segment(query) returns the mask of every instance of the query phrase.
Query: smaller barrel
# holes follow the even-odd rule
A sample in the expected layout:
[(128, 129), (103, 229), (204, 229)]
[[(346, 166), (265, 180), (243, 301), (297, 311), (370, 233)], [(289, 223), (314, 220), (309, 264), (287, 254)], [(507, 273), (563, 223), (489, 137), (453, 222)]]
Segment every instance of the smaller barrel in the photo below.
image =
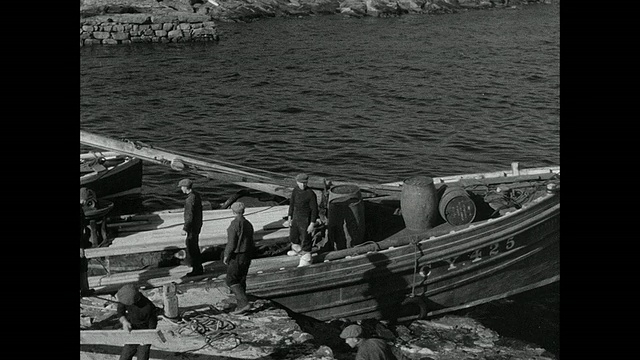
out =
[(364, 204), (359, 187), (355, 185), (339, 185), (333, 187), (329, 190), (328, 205), (328, 239), (331, 244), (330, 247), (335, 250), (339, 250), (352, 247), (363, 243), (365, 239), (365, 229)]
[(452, 225), (462, 225), (470, 223), (473, 221), (476, 215), (476, 207), (466, 190), (460, 187), (448, 187), (441, 196), (439, 207), (439, 213), (445, 221)]
[(437, 202), (436, 189), (432, 178), (425, 176), (417, 176), (412, 178), (406, 179), (403, 183), (400, 202), (403, 220), (407, 229), (413, 231), (423, 231), (433, 228), (437, 215)]

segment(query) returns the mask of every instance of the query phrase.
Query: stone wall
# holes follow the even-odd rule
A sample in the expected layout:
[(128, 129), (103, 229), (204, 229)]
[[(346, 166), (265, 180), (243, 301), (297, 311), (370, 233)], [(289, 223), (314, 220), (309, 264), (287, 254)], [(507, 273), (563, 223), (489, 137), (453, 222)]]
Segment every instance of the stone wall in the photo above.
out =
[(219, 37), (215, 23), (211, 21), (209, 16), (190, 13), (174, 13), (157, 15), (151, 14), (118, 14), (102, 15), (80, 19), (80, 46), (95, 45), (127, 44), (145, 42), (165, 43), (172, 42), (203, 41), (217, 41)]

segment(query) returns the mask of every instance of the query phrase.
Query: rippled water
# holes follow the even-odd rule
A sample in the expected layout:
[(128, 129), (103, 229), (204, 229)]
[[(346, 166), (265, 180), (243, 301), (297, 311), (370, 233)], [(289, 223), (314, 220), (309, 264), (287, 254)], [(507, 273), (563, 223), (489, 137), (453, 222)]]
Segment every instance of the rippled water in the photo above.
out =
[[(422, 15), (380, 19), (325, 16), (289, 19), (268, 19), (246, 24), (218, 24), (222, 33), (220, 43), (138, 44), (131, 46), (100, 46), (80, 48), (81, 129), (105, 135), (147, 142), (155, 146), (197, 154), (272, 171), (293, 174), (303, 171), (333, 179), (385, 182), (396, 181), (416, 174), (437, 176), (508, 169), (512, 161), (519, 161), (522, 167), (560, 165), (559, 5), (531, 5), (512, 9), (473, 11), (438, 16)], [(175, 187), (181, 175), (161, 166), (145, 164), (143, 196), (145, 208), (153, 210), (182, 207), (183, 197)], [(207, 200), (221, 203), (238, 188), (202, 178), (196, 183)]]
[[(133, 46), (81, 47), (81, 128), (88, 131), (143, 141), (161, 147), (222, 159), (273, 171), (293, 174), (303, 171), (332, 178), (392, 182), (418, 173), (435, 176), (506, 169), (513, 160), (525, 167), (559, 165), (559, 8), (555, 5), (531, 5), (514, 10), (484, 10), (437, 16), (406, 16), (385, 19), (326, 16), (290, 19), (269, 19), (247, 24), (219, 24), (222, 32), (220, 43), (170, 44), (137, 44)], [(165, 169), (147, 165), (145, 195), (162, 195), (167, 206), (180, 206), (181, 196), (170, 186), (179, 176)], [(212, 199), (228, 187), (208, 182), (203, 185)]]

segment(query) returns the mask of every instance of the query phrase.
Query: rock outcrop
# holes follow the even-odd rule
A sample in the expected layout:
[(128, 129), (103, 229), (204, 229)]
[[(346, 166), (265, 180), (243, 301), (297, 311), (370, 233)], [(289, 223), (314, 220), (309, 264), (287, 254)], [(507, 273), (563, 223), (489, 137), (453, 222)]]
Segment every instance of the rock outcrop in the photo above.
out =
[(269, 17), (296, 17), (331, 14), (340, 14), (353, 17), (380, 17), (399, 16), (405, 14), (437, 14), (454, 13), (462, 10), (498, 7), (514, 7), (531, 2), (539, 2), (550, 4), (552, 0), (536, 0), (532, 1), (520, 0), (80, 0), (80, 46), (100, 44), (127, 44), (135, 42), (170, 42), (218, 40), (219, 38), (214, 21), (231, 22), (248, 22)]
[(396, 16), (404, 14), (433, 14), (452, 13), (466, 9), (477, 9), (497, 7), (512, 7), (532, 3), (551, 3), (551, 0), (534, 0), (530, 1), (522, 0), (80, 0), (80, 7), (81, 18), (99, 15), (119, 13), (148, 13), (152, 14), (169, 11), (190, 12), (209, 16), (213, 20), (222, 21), (245, 22), (267, 17), (290, 16), (303, 16), (329, 14), (341, 14), (357, 17), (371, 16), (375, 17)]
[[(180, 320), (173, 321), (163, 318), (158, 322), (158, 329), (175, 332), (181, 340), (164, 349), (152, 348), (151, 353), (152, 358), (174, 359), (199, 359), (221, 357), (242, 359), (327, 360), (351, 360), (356, 354), (339, 336), (341, 330), (351, 323), (341, 320), (322, 322), (290, 313), (267, 300), (254, 300), (251, 312), (245, 315), (233, 315), (228, 312), (235, 308), (235, 300), (226, 287), (190, 288), (178, 294), (178, 300)], [(418, 320), (406, 325), (391, 325), (371, 319), (360, 321), (366, 337), (380, 337), (387, 341), (398, 360), (511, 359), (527, 359), (548, 360), (555, 359), (554, 355), (534, 345), (502, 337), (468, 317), (446, 316), (432, 320)], [(82, 329), (121, 329), (117, 319), (115, 298), (107, 295), (99, 298), (85, 298), (81, 300), (80, 324)], [(112, 346), (81, 344), (81, 359), (117, 359)], [(163, 307), (162, 289), (141, 290), (159, 309)], [(193, 327), (194, 321), (201, 325), (196, 332)]]

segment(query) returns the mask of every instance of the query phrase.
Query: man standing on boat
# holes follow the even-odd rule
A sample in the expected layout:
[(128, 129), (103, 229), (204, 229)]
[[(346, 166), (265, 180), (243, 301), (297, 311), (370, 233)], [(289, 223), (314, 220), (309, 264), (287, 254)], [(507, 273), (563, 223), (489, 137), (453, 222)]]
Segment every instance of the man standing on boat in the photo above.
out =
[(89, 288), (88, 277), (88, 260), (85, 256), (85, 248), (90, 246), (91, 244), (88, 240), (89, 235), (87, 228), (87, 221), (84, 212), (83, 207), (86, 202), (86, 192), (87, 188), (81, 188), (80, 191), (80, 258), (80, 293), (81, 297), (89, 296), (93, 295), (95, 291)]
[(255, 250), (255, 245), (253, 237), (254, 233), (253, 225), (243, 216), (245, 209), (245, 205), (241, 202), (236, 202), (231, 205), (231, 209), (235, 217), (232, 221), (227, 230), (228, 240), (224, 252), (223, 262), (227, 266), (226, 283), (237, 300), (237, 305), (236, 310), (231, 314), (242, 314), (249, 310), (250, 306), (246, 294), (246, 279), (248, 272)]
[(303, 256), (311, 252), (312, 242), (312, 236), (318, 216), (318, 210), (317, 199), (314, 191), (307, 186), (309, 176), (303, 173), (296, 176), (297, 187), (292, 191), (288, 213), (288, 223), (290, 226), (290, 232), (289, 236), (291, 244), (291, 249), (287, 254), (290, 256)]
[(347, 326), (340, 335), (351, 348), (358, 348), (355, 360), (395, 360), (397, 359), (386, 342), (385, 340), (377, 338), (363, 338), (363, 330), (361, 326), (356, 324)]
[(192, 271), (186, 274), (186, 276), (195, 276), (203, 274), (202, 259), (199, 244), (199, 235), (202, 227), (203, 219), (201, 195), (193, 189), (193, 182), (189, 179), (182, 179), (178, 185), (183, 193), (188, 195), (185, 201), (184, 218), (183, 235), (186, 235), (186, 255), (187, 262), (192, 266)]

